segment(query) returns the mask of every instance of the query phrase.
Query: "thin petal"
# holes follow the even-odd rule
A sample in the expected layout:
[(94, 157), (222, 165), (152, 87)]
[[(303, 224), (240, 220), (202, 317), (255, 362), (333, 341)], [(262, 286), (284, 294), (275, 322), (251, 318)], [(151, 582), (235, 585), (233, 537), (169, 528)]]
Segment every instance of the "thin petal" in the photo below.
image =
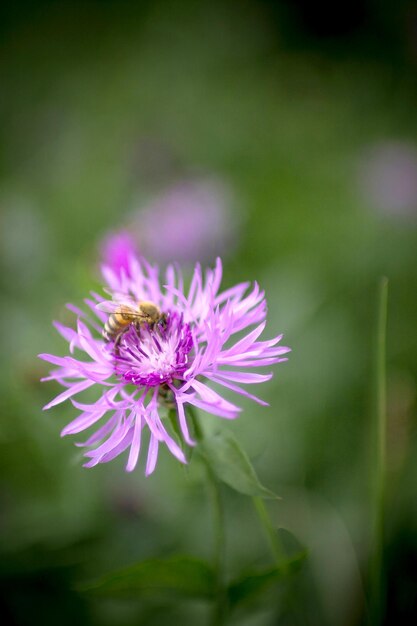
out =
[(85, 457), (86, 456), (99, 459), (112, 450), (123, 440), (126, 434), (129, 429), (129, 423), (125, 421), (116, 426), (113, 432), (110, 436), (105, 442), (95, 449), (85, 453)]
[(256, 384), (267, 381), (271, 379), (273, 375), (272, 373), (264, 374), (260, 374), (249, 372), (236, 372), (225, 370), (219, 370), (215, 373), (216, 377), (224, 379), (235, 382), (249, 384)]
[(185, 414), (183, 403), (177, 399), (177, 407), (178, 417), (182, 435), (183, 435), (184, 439), (188, 445), (193, 446), (197, 443), (191, 438), (188, 427)]
[(211, 374), (210, 379), (212, 381), (246, 397), (253, 400), (262, 406), (269, 406), (269, 404), (258, 397), (248, 392), (237, 385), (225, 381)]
[(115, 425), (117, 420), (114, 414), (106, 423), (88, 438), (85, 442), (79, 442), (74, 444), (78, 447), (88, 447), (102, 440), (105, 436), (109, 434)]
[(81, 382), (74, 385), (73, 386), (57, 396), (49, 403), (43, 407), (43, 410), (46, 410), (62, 402), (76, 394), (90, 387), (96, 383), (90, 380), (85, 381)]
[(130, 472), (133, 471), (136, 466), (138, 460), (140, 449), (141, 440), (142, 424), (142, 417), (140, 414), (136, 414), (134, 429), (128, 461), (126, 467), (126, 471)]
[(150, 442), (149, 444), (147, 460), (145, 472), (145, 475), (148, 476), (154, 471), (156, 464), (157, 460), (159, 443), (158, 439), (151, 434)]
[(84, 413), (72, 421), (66, 426), (61, 430), (61, 436), (65, 436), (69, 434), (76, 434), (88, 428), (101, 419), (101, 417), (106, 413), (106, 409), (96, 412), (88, 413)]

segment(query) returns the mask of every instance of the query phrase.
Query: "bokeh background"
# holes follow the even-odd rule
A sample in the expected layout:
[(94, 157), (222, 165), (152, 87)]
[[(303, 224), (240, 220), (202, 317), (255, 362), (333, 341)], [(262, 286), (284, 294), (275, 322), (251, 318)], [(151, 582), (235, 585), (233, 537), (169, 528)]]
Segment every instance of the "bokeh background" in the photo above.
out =
[[(225, 284), (257, 279), (268, 294), (270, 336), (282, 331), (293, 350), (289, 362), (276, 368), (276, 377), (259, 392), (271, 403), (268, 409), (246, 402), (240, 420), (226, 424), (246, 449), (264, 483), (284, 498), (268, 505), (275, 524), (290, 530), (309, 551), (308, 561), (284, 596), (278, 589), (234, 618), (234, 623), (250, 626), (281, 624), (354, 625), (364, 623), (374, 508), (374, 376), (377, 287), (381, 275), (389, 277), (388, 342), (388, 423), (385, 623), (413, 624), (417, 609), (417, 442), (416, 438), (417, 312), (417, 9), (414, 2), (364, 0), (326, 7), (324, 2), (255, 0), (194, 2), (152, 0), (141, 2), (21, 2), (1, 8), (0, 81), (1, 142), (0, 149), (1, 336), (0, 417), (0, 591), (3, 619), (12, 624), (152, 625), (208, 623), (208, 607), (202, 603), (149, 598), (119, 600), (90, 597), (77, 591), (79, 582), (147, 557), (189, 552), (211, 558), (211, 517), (198, 463), (185, 471), (163, 450), (155, 475), (145, 480), (142, 464), (132, 476), (124, 472), (124, 458), (86, 471), (78, 449), (58, 434), (74, 412), (69, 404), (45, 413), (40, 409), (58, 391), (52, 383), (38, 383), (48, 368), (35, 357), (40, 352), (64, 353), (66, 346), (51, 325), (52, 319), (73, 322), (65, 302), (80, 303), (90, 289), (100, 287), (99, 262), (112, 231), (128, 232), (135, 246), (154, 261), (179, 260), (187, 273), (195, 259), (211, 264), (218, 253), (224, 258)], [(227, 517), (227, 568), (231, 576), (244, 565), (268, 561), (267, 548), (255, 516), (245, 499), (224, 488)], [(205, 417), (210, 428), (225, 427), (217, 418)]]

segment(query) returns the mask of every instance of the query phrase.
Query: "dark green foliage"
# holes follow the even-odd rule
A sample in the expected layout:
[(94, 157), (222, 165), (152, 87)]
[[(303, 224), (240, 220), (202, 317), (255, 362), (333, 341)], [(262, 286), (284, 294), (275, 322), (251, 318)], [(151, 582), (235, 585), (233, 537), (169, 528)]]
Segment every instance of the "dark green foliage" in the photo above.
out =
[(291, 558), (285, 560), (279, 565), (266, 568), (249, 570), (241, 574), (239, 578), (231, 582), (228, 588), (228, 596), (230, 607), (233, 609), (252, 601), (257, 598), (274, 583), (286, 581), (287, 577), (298, 572), (306, 557), (306, 552), (300, 552), (299, 554)]
[(177, 596), (182, 596), (199, 599), (211, 599), (214, 594), (214, 575), (210, 566), (203, 561), (187, 556), (176, 556), (164, 559), (150, 559), (128, 567), (113, 572), (92, 583), (81, 586), (79, 590), (86, 593), (110, 596), (119, 596), (139, 598), (145, 596), (167, 594)]

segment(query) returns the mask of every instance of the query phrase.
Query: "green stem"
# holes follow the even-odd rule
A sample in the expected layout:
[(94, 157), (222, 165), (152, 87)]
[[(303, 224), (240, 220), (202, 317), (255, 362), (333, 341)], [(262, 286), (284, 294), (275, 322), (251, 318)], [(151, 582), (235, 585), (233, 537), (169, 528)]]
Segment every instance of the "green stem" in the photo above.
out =
[(204, 433), (202, 427), (198, 418), (196, 410), (191, 405), (187, 404), (186, 407), (186, 411), (190, 418), (193, 425), (194, 432), (197, 442), (203, 441), (204, 437)]
[[(225, 546), (224, 513), (219, 484), (212, 469), (208, 460), (202, 456), (206, 469), (207, 481), (213, 513), (214, 525), (214, 557), (213, 562), (216, 579), (216, 600), (215, 609), (212, 616), (212, 626), (221, 626), (226, 623), (227, 605), (227, 600), (224, 585), (224, 564)], [(187, 409), (188, 414), (193, 424), (194, 432), (197, 442), (201, 442), (204, 438), (204, 432), (196, 412), (192, 407), (188, 406)]]
[(292, 582), (290, 578), (288, 580), (286, 577), (288, 573), (288, 563), (286, 555), (281, 543), (277, 532), (273, 525), (265, 503), (263, 499), (259, 497), (252, 497), (252, 501), (269, 544), (275, 565), (280, 569), (283, 575), (283, 580), (286, 581), (288, 593), (288, 606), (296, 623), (305, 623), (300, 613), (299, 608), (295, 601), (291, 588)]
[(371, 622), (372, 626), (376, 626), (383, 621), (384, 582), (383, 569), (383, 560), (385, 525), (385, 494), (386, 472), (386, 434), (387, 422), (386, 399), (386, 339), (387, 317), (388, 285), (388, 279), (384, 277), (380, 282), (378, 298), (377, 343), (376, 350), (376, 457), (374, 486), (375, 490), (375, 511), (373, 545), (372, 558), (370, 570), (370, 594)]
[(272, 523), (264, 501), (261, 497), (252, 497), (252, 501), (267, 539), (276, 565), (278, 566), (282, 566), (285, 560), (285, 555), (277, 533)]
[(214, 566), (216, 574), (216, 594), (217, 600), (213, 617), (213, 626), (217, 626), (225, 623), (227, 606), (224, 585), (224, 564), (225, 544), (224, 521), (224, 515), (219, 485), (209, 465), (207, 464), (207, 469), (208, 483), (213, 511), (214, 517), (215, 546), (214, 555)]

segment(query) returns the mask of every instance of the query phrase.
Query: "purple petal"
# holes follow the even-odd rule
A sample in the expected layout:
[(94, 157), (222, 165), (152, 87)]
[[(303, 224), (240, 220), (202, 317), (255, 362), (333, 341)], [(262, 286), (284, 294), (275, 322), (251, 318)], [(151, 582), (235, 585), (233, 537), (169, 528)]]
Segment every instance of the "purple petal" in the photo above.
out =
[(228, 350), (223, 353), (224, 355), (232, 353), (234, 354), (243, 353), (261, 334), (266, 326), (266, 322), (264, 321), (257, 327), (247, 335), (235, 344)]
[(255, 384), (268, 381), (272, 378), (273, 374), (269, 373), (264, 375), (250, 372), (236, 372), (225, 370), (219, 370), (215, 373), (216, 377), (228, 380), (230, 381), (243, 383), (248, 384)]
[(38, 358), (59, 366), (65, 366), (67, 357), (60, 357), (44, 353), (40, 354), (38, 354)]
[(224, 408), (219, 405), (208, 403), (210, 402), (205, 402), (199, 399), (193, 394), (186, 394), (183, 402), (187, 402), (192, 405), (214, 415), (227, 419), (235, 419), (238, 415), (241, 409), (236, 407), (236, 410), (229, 410)]
[(85, 442), (81, 443), (82, 442), (74, 444), (78, 447), (88, 447), (102, 440), (105, 436), (111, 432), (116, 423), (116, 417), (114, 414), (105, 424), (89, 437)]
[(84, 413), (75, 419), (62, 429), (61, 436), (65, 436), (69, 434), (76, 434), (88, 428), (101, 419), (101, 417), (105, 414), (106, 410), (101, 410), (101, 411), (90, 413)]
[(74, 385), (69, 389), (55, 397), (52, 401), (43, 407), (43, 410), (46, 410), (62, 402), (76, 394), (90, 387), (94, 384), (94, 381), (87, 380)]
[(193, 446), (197, 443), (191, 438), (188, 427), (186, 419), (184, 410), (183, 403), (177, 399), (177, 405), (178, 417), (181, 430), (184, 439), (188, 445)]
[[(95, 449), (85, 453), (85, 456), (101, 459), (102, 456), (107, 453), (114, 449), (124, 438), (130, 427), (128, 420), (122, 422), (117, 423), (113, 432), (110, 436), (105, 442)], [(118, 412), (118, 419), (120, 420), (122, 416), (122, 412)]]
[(128, 461), (126, 467), (126, 471), (130, 472), (133, 471), (136, 466), (138, 460), (140, 449), (141, 440), (142, 424), (142, 417), (140, 414), (136, 414), (134, 429), (131, 445)]
[(159, 443), (158, 439), (151, 434), (150, 442), (149, 444), (147, 460), (145, 472), (145, 475), (148, 476), (154, 471), (156, 464), (157, 460)]
[(248, 392), (240, 387), (229, 382), (227, 382), (211, 374), (210, 380), (219, 384), (248, 398), (253, 400), (259, 404), (263, 406), (269, 406), (269, 404), (258, 397)]
[[(125, 435), (121, 442), (109, 452), (100, 457), (93, 458), (88, 462), (84, 464), (84, 467), (90, 468), (93, 467), (99, 463), (106, 463), (114, 459), (120, 454), (125, 451), (130, 444), (132, 439), (133, 429), (130, 429)], [(84, 455), (87, 456), (87, 454)]]

